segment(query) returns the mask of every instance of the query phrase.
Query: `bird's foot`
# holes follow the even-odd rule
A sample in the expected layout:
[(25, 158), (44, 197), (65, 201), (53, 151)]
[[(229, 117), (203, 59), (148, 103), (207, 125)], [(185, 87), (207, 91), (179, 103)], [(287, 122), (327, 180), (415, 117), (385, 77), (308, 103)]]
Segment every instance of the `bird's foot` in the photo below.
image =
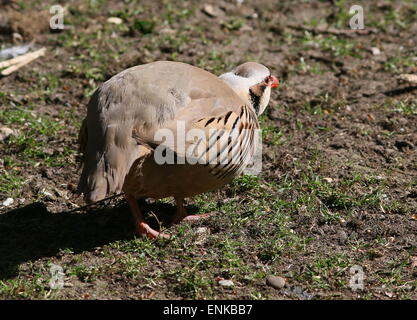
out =
[(159, 232), (151, 228), (147, 223), (143, 222), (137, 222), (137, 227), (136, 231), (138, 236), (145, 236), (149, 238), (150, 239), (155, 239), (159, 237), (162, 238), (166, 238), (166, 239), (170, 237), (169, 235)]

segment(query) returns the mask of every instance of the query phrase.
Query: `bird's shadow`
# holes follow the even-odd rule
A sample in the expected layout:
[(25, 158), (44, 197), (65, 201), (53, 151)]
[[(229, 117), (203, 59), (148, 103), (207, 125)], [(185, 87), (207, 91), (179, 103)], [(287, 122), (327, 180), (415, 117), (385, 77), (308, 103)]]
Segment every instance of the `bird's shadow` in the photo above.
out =
[[(63, 249), (69, 248), (72, 252), (77, 253), (99, 247), (117, 240), (127, 240), (135, 237), (135, 228), (130, 210), (123, 200), (110, 207), (96, 206), (75, 211), (53, 213), (48, 211), (44, 203), (37, 202), (0, 214), (0, 279), (8, 279), (17, 275), (19, 265), (25, 262), (34, 260), (44, 257), (51, 257), (56, 255)], [(159, 222), (166, 223), (175, 211), (175, 207), (170, 204), (160, 202), (148, 204), (141, 200), (141, 207), (145, 213), (147, 220), (152, 227), (158, 229)], [(159, 219), (155, 218), (157, 212)]]

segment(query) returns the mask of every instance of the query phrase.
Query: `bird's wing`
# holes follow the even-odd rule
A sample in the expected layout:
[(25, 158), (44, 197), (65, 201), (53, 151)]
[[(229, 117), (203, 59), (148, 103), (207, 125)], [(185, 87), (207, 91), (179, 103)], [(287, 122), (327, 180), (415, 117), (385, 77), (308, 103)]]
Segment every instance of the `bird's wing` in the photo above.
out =
[(191, 136), (186, 145), (186, 156), (188, 161), (204, 164), (210, 166), (210, 173), (218, 178), (228, 180), (228, 176), (233, 176), (241, 172), (251, 159), (256, 149), (258, 140), (257, 137), (259, 126), (256, 115), (247, 105), (241, 105), (237, 112), (230, 110), (217, 116), (204, 117), (193, 123), (193, 131), (195, 128), (195, 138)]

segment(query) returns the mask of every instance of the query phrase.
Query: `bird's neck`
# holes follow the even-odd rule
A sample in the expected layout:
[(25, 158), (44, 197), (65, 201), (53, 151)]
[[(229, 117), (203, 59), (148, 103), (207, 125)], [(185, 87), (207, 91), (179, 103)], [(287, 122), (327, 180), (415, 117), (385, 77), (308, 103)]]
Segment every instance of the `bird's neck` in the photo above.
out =
[(227, 72), (229, 73), (222, 74), (220, 77), (229, 87), (233, 89), (233, 90), (245, 103), (246, 105), (251, 106), (253, 110), (254, 108), (252, 104), (252, 98), (250, 92), (250, 88), (252, 85), (251, 81), (247, 78), (245, 78), (237, 76), (231, 72)]

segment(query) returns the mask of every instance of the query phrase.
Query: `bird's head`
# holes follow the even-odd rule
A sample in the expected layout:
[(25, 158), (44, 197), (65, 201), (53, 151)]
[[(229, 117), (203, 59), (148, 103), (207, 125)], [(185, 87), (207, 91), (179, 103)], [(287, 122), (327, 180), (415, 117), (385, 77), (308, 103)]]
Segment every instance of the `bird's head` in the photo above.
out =
[(242, 98), (250, 103), (258, 116), (263, 113), (269, 102), (271, 93), (271, 89), (279, 86), (279, 82), (277, 78), (271, 74), (268, 68), (261, 64), (254, 62), (247, 62), (238, 66), (231, 71), (223, 74), (219, 77), (224, 81)]

